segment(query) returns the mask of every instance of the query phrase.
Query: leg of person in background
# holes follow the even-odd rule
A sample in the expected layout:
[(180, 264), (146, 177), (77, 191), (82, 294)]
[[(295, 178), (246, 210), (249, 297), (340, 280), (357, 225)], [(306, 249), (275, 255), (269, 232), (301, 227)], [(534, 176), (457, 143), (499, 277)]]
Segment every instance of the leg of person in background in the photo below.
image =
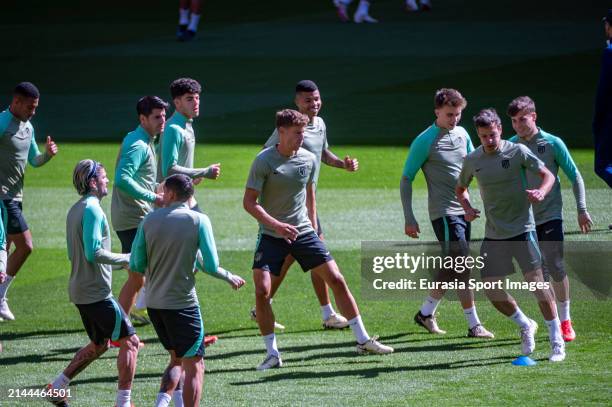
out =
[(338, 17), (339, 18), (341, 22), (349, 22), (350, 20), (347, 10), (348, 7), (352, 1), (353, 0), (334, 0), (333, 3), (336, 8)]
[(179, 21), (176, 34), (179, 41), (181, 40), (184, 34), (187, 29), (189, 22), (189, 10), (190, 0), (179, 0)]
[(178, 40), (184, 42), (193, 40), (196, 34), (201, 16), (201, 0), (191, 0), (189, 9), (190, 13), (189, 18), (189, 22), (186, 29), (182, 35)]
[(369, 13), (370, 2), (366, 0), (360, 0), (357, 10), (354, 15), (353, 19), (355, 23), (378, 23), (378, 20), (370, 16)]

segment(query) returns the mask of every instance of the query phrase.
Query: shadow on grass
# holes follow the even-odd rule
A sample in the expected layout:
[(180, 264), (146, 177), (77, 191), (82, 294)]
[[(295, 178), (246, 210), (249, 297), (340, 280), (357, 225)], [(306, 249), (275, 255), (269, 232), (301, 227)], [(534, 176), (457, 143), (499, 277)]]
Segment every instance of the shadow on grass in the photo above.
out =
[(0, 340), (4, 341), (8, 341), (26, 338), (32, 337), (62, 335), (78, 333), (85, 333), (85, 329), (81, 328), (79, 329), (69, 329), (47, 330), (41, 330), (26, 332), (17, 332), (1, 334), (0, 336)]
[(290, 372), (270, 375), (252, 381), (232, 382), (231, 385), (236, 386), (241, 386), (283, 381), (286, 380), (301, 380), (308, 379), (319, 380), (327, 378), (331, 379), (343, 376), (355, 376), (366, 379), (371, 378), (377, 378), (382, 373), (410, 372), (421, 371), (446, 370), (461, 369), (471, 367), (479, 367), (503, 364), (509, 363), (514, 358), (510, 357), (495, 357), (484, 359), (474, 359), (457, 362), (451, 362), (412, 366), (382, 367), (376, 367), (364, 369), (348, 370), (319, 371), (297, 372)]

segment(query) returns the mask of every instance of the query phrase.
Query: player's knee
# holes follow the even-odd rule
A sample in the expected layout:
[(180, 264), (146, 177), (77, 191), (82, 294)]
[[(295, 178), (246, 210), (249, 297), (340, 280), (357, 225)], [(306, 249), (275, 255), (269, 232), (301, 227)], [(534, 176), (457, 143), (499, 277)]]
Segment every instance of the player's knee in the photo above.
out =
[(328, 281), (327, 281), (330, 287), (338, 289), (346, 289), (347, 286), (346, 281), (343, 276), (340, 272), (334, 272), (329, 275)]
[(255, 294), (257, 299), (265, 300), (269, 300), (271, 290), (269, 285), (260, 284), (256, 284), (255, 289)]

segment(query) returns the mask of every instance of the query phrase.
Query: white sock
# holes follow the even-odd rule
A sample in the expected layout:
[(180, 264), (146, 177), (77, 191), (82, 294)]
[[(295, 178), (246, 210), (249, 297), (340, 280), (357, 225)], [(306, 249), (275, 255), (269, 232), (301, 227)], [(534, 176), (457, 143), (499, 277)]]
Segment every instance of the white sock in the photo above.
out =
[(57, 389), (62, 389), (68, 387), (69, 383), (70, 383), (71, 379), (70, 379), (62, 373), (53, 381), (52, 386), (52, 388)]
[(362, 344), (368, 341), (370, 337), (365, 329), (365, 328), (360, 315), (357, 315), (356, 317), (348, 321), (351, 328), (356, 339), (359, 344)]
[(425, 300), (420, 310), (421, 314), (424, 316), (430, 316), (434, 314), (440, 301), (439, 299), (436, 299), (430, 296), (428, 296)]
[(273, 298), (270, 298), (269, 300), (269, 304), (272, 305), (273, 302)]
[(168, 407), (172, 399), (171, 396), (166, 393), (163, 392), (159, 392), (157, 396), (155, 404), (155, 407)]
[(463, 310), (464, 314), (465, 317), (468, 323), (469, 328), (471, 329), (478, 325), (480, 325), (480, 321), (478, 317), (475, 305), (470, 308), (466, 309)]
[(185, 9), (179, 8), (179, 25), (188, 25), (189, 21), (189, 9)]
[(131, 394), (131, 390), (118, 390), (117, 393), (116, 403), (116, 407), (131, 407), (130, 402)]
[(197, 31), (198, 24), (201, 16), (197, 14), (192, 13), (190, 16), (190, 22), (189, 20), (188, 30), (193, 31)]
[(145, 287), (142, 287), (139, 292), (137, 298), (135, 306), (135, 309), (139, 310), (142, 309), (146, 308), (146, 291)]
[(183, 407), (183, 401), (182, 394), (183, 394), (182, 390), (175, 390), (173, 393), (172, 398), (175, 407)]
[(418, 5), (416, 1), (417, 0), (406, 0), (406, 5), (412, 10), (418, 10)]
[(360, 0), (356, 14), (368, 14), (369, 12), (369, 8), (370, 4), (368, 1), (364, 0)]
[(335, 313), (335, 312), (330, 302), (328, 304), (321, 306), (322, 319), (325, 321), (325, 320), (329, 319), (331, 315)]
[(274, 333), (273, 333), (263, 337), (267, 351), (268, 356), (269, 355), (273, 355), (278, 357), (280, 354), (278, 350), (276, 341), (276, 337)]
[(530, 326), (530, 321), (528, 317), (517, 307), (516, 312), (508, 318), (511, 318), (518, 326), (522, 328), (526, 328)]
[(2, 300), (6, 298), (6, 294), (11, 283), (14, 278), (14, 277), (7, 274), (6, 273), (5, 280), (1, 285), (0, 283), (0, 300)]
[(563, 342), (562, 333), (561, 335), (560, 321), (558, 317), (550, 321), (546, 320), (545, 321), (549, 331), (549, 339), (551, 343), (559, 342)]
[(562, 301), (558, 302), (558, 308), (557, 306), (560, 321), (563, 321), (570, 320), (570, 300), (565, 300), (567, 301)]

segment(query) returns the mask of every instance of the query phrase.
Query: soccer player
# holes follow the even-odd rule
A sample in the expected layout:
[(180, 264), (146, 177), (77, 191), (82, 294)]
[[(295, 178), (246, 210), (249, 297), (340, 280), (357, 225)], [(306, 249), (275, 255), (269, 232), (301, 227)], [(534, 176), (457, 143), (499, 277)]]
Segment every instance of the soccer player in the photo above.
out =
[(235, 289), (239, 289), (245, 281), (220, 267), (211, 225), (208, 216), (190, 209), (187, 203), (194, 193), (192, 178), (182, 174), (175, 174), (166, 179), (163, 187), (165, 207), (148, 214), (140, 225), (134, 242), (130, 265), (133, 271), (146, 274), (147, 304), (150, 318), (161, 343), (170, 355), (170, 361), (163, 375), (156, 403), (157, 407), (164, 407), (168, 405), (184, 371), (184, 386), (182, 392), (182, 399), (185, 406), (198, 406), (201, 395), (204, 372), (203, 356), (204, 352), (204, 329), (195, 284), (194, 268), (198, 250), (202, 253), (203, 263), (197, 262), (197, 267), (208, 274), (228, 282)]
[(607, 46), (602, 54), (601, 71), (596, 96), (592, 129), (594, 137), (595, 153), (595, 173), (601, 178), (612, 188), (612, 102), (609, 97), (612, 93), (612, 9), (609, 9), (607, 14), (604, 18), (604, 26), (607, 42)]
[(6, 225), (6, 210), (2, 201), (0, 199), (0, 284), (4, 282), (6, 278), (7, 250), (6, 245)]
[[(470, 138), (464, 128), (458, 125), (467, 103), (461, 93), (454, 89), (443, 88), (435, 92), (434, 103), (435, 122), (423, 132), (412, 142), (399, 185), (405, 221), (405, 234), (413, 238), (419, 238), (420, 228), (412, 210), (412, 183), (419, 170), (423, 170), (428, 188), (428, 204), (431, 223), (445, 255), (460, 256), (468, 256), (471, 225), (466, 221), (464, 212), (455, 195), (455, 189), (464, 159), (474, 148)], [(479, 319), (475, 306), (473, 293), (470, 289), (456, 290), (468, 324), (468, 337), (493, 338), (493, 334), (484, 328)], [(447, 333), (438, 327), (434, 313), (446, 290), (436, 289), (430, 291), (429, 295), (414, 317), (414, 321), (431, 333), (442, 334)], [(435, 280), (448, 282), (457, 280), (467, 284), (470, 276), (469, 270), (460, 273), (450, 269), (441, 269)]]
[[(323, 120), (318, 114), (322, 106), (322, 100), (318, 87), (313, 81), (303, 80), (297, 83), (295, 92), (295, 103), (300, 113), (308, 116), (309, 122), (304, 130), (304, 137), (302, 147), (315, 155), (316, 164), (313, 182), (316, 186), (320, 172), (321, 162), (334, 168), (340, 168), (351, 172), (358, 171), (358, 160), (347, 155), (343, 160), (334, 155), (329, 148), (327, 140), (326, 126)], [(311, 280), (320, 305), (324, 329), (342, 329), (348, 327), (348, 322), (346, 318), (336, 312), (331, 304), (328, 287), (324, 280), (317, 274), (311, 272)], [(280, 276), (272, 276), (270, 298), (272, 299), (294, 261), (293, 257), (288, 256), (281, 268)], [(276, 128), (265, 144), (264, 148), (272, 147), (280, 142), (279, 133)], [(317, 219), (317, 235), (323, 240), (323, 231), (319, 219)], [(256, 321), (256, 313), (254, 308), (251, 312), (252, 319)], [(280, 329), (285, 329), (282, 325), (275, 322), (275, 326)]]
[[(127, 134), (123, 141), (118, 155), (115, 172), (115, 186), (112, 193), (111, 212), (111, 219), (113, 227), (118, 236), (122, 246), (122, 253), (130, 253), (133, 241), (135, 237), (138, 225), (147, 214), (153, 211), (153, 205), (161, 206), (163, 195), (156, 193), (156, 185), (157, 167), (154, 140), (164, 129), (166, 118), (166, 111), (168, 104), (156, 96), (145, 96), (138, 101), (136, 108), (140, 124), (135, 130)], [(128, 278), (121, 290), (119, 297), (119, 301), (124, 310), (136, 320), (142, 323), (149, 323), (144, 308), (140, 308), (134, 313), (130, 313), (138, 292), (144, 285), (143, 275), (128, 270)], [(143, 291), (139, 302), (146, 304)]]
[(177, 32), (177, 37), (178, 41), (184, 42), (193, 40), (196, 34), (200, 18), (201, 18), (201, 8), (202, 10), (201, 0), (179, 0), (179, 22)]
[[(194, 168), (194, 157), (196, 141), (193, 125), (193, 119), (199, 116), (199, 109), (201, 86), (196, 80), (189, 78), (180, 78), (172, 82), (170, 89), (172, 99), (176, 110), (167, 122), (159, 142), (160, 148), (160, 160), (158, 180), (160, 182), (167, 176), (175, 174), (184, 174), (192, 178), (195, 184), (199, 183), (202, 178), (216, 179), (220, 176), (221, 167), (219, 163), (213, 164), (204, 168)], [(197, 206), (193, 206), (198, 210)]]
[[(484, 266), (481, 270), (482, 280), (491, 286), (484, 291), (495, 308), (515, 322), (520, 328), (523, 354), (528, 355), (535, 350), (535, 334), (539, 325), (524, 314), (513, 297), (505, 291), (502, 278), (514, 272), (513, 257), (519, 264), (526, 282), (532, 283), (539, 306), (548, 327), (551, 347), (550, 361), (557, 362), (565, 359), (565, 349), (554, 299), (550, 289), (545, 288), (541, 265), (541, 257), (538, 245), (531, 203), (542, 202), (553, 186), (555, 178), (542, 162), (524, 145), (501, 140), (502, 129), (501, 120), (494, 109), (483, 109), (473, 118), (481, 145), (465, 158), (456, 189), (457, 197), (465, 211), (465, 219), (470, 222), (479, 217), (480, 211), (471, 206), (467, 187), (476, 176), (486, 215), (485, 238), (481, 247), (481, 255), (484, 259)], [(542, 179), (537, 188), (529, 189), (524, 182), (524, 175), (528, 170)]]
[[(353, 17), (353, 21), (356, 23), (378, 23), (378, 20), (374, 18), (369, 15), (370, 1), (364, 0), (360, 0), (356, 11)], [(337, 14), (339, 19), (343, 22), (349, 22), (350, 20), (347, 9), (350, 4), (353, 0), (333, 0), (333, 3), (337, 10)]]
[[(542, 250), (543, 262), (542, 266), (545, 280), (549, 281), (552, 276), (552, 286), (556, 297), (563, 339), (567, 342), (574, 340), (576, 335), (570, 317), (570, 302), (569, 281), (563, 264), (563, 245), (564, 235), (563, 231), (561, 186), (557, 175), (560, 167), (571, 182), (578, 212), (577, 219), (582, 233), (587, 233), (591, 230), (593, 223), (586, 207), (585, 188), (582, 177), (563, 141), (558, 137), (544, 131), (536, 125), (537, 115), (534, 101), (529, 96), (521, 96), (513, 100), (508, 106), (507, 113), (511, 117), (512, 125), (517, 134), (508, 140), (525, 145), (545, 164), (547, 169), (556, 177), (553, 188), (543, 201), (532, 205), (539, 245)], [(529, 188), (536, 188), (540, 181), (538, 177), (527, 172), (527, 179)]]
[[(416, 0), (405, 0), (405, 8), (407, 12), (415, 12), (419, 11), (419, 5)], [(419, 1), (420, 5), (420, 10), (425, 11), (429, 11), (432, 9), (432, 5), (430, 0), (421, 0)]]
[(11, 103), (8, 109), (0, 113), (0, 198), (3, 202), (7, 212), (7, 224), (6, 228), (7, 238), (6, 250), (8, 254), (12, 243), (14, 249), (8, 258), (5, 280), (0, 285), (0, 318), (7, 320), (14, 320), (15, 318), (8, 305), (6, 297), (9, 286), (33, 250), (32, 234), (22, 212), (22, 204), (25, 168), (28, 162), (32, 167), (39, 167), (45, 164), (58, 153), (58, 148), (49, 135), (46, 140), (45, 151), (41, 154), (36, 143), (34, 128), (30, 121), (35, 114), (39, 103), (40, 95), (39, 91), (35, 85), (29, 82), (22, 82), (15, 87)]
[(112, 265), (127, 267), (130, 258), (130, 254), (117, 254), (111, 252), (111, 238), (107, 219), (100, 204), (101, 200), (108, 194), (108, 180), (104, 166), (98, 162), (87, 159), (79, 162), (73, 171), (73, 184), (81, 197), (69, 210), (66, 223), (68, 257), (71, 263), (71, 271), (69, 283), (69, 299), (78, 309), (90, 343), (79, 350), (66, 368), (47, 388), (49, 401), (58, 406), (67, 406), (66, 390), (70, 382), (92, 362), (105, 353), (109, 345), (109, 340), (118, 341), (120, 345), (119, 353), (117, 357), (118, 383), (116, 407), (130, 407), (131, 387), (134, 376), (139, 346), (139, 340), (131, 323), (123, 309), (111, 295)]
[(394, 349), (378, 342), (376, 337), (371, 337), (367, 334), (354, 299), (339, 269), (325, 245), (317, 235), (315, 188), (314, 183), (317, 161), (314, 155), (301, 147), (304, 137), (304, 130), (309, 121), (309, 117), (290, 108), (276, 113), (276, 125), (279, 135), (279, 143), (260, 152), (252, 164), (246, 186), (243, 202), (244, 209), (260, 223), (260, 232), (253, 263), (253, 274), (255, 285), (257, 321), (267, 349), (267, 356), (257, 369), (262, 370), (283, 366), (274, 331), (274, 316), (270, 302), (271, 274), (278, 276), (287, 256), (295, 258), (305, 272), (310, 271), (319, 275), (331, 288), (341, 311), (349, 320), (349, 324), (357, 341), (357, 353), (391, 353)]

